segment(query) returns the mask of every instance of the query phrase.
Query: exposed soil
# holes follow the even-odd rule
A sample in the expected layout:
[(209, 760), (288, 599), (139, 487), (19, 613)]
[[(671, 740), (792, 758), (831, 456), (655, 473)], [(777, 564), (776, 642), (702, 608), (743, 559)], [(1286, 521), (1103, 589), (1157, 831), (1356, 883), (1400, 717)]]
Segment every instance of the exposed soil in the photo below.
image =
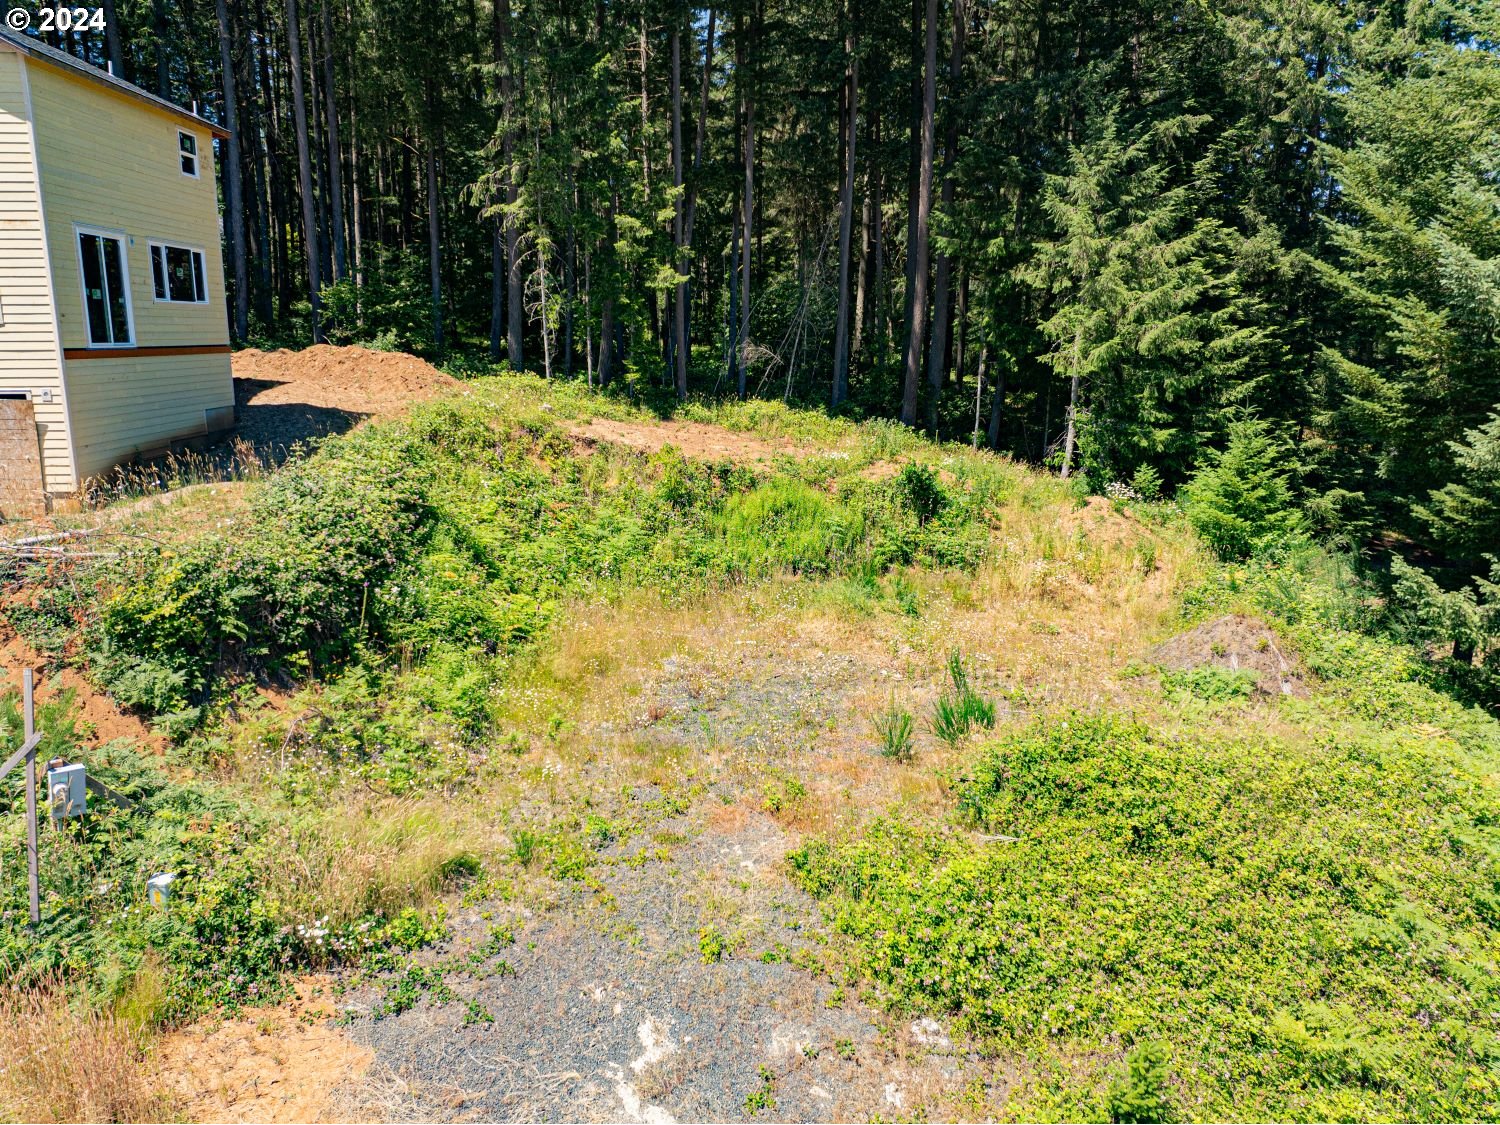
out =
[(274, 1008), (255, 1009), (242, 1019), (204, 1021), (163, 1037), (156, 1048), (155, 1063), (158, 1083), (177, 1100), (189, 1121), (289, 1123), (351, 1120), (347, 1086), (363, 1077), (373, 1055), (329, 1022), (329, 978), (306, 978), (298, 984), (294, 998)]
[(702, 423), (669, 420), (656, 423), (634, 423), (603, 419), (594, 419), (587, 423), (570, 427), (573, 434), (586, 445), (602, 442), (653, 452), (671, 444), (685, 456), (699, 460), (769, 463), (782, 456), (802, 457), (816, 452), (788, 440), (770, 441), (754, 436)]
[(144, 748), (160, 753), (165, 751), (167, 740), (139, 717), (124, 712), (105, 694), (94, 687), (74, 668), (62, 667), (30, 646), (7, 626), (0, 622), (0, 691), (11, 688), (20, 691), (24, 668), (32, 668), (35, 678), (35, 697), (38, 704), (46, 702), (65, 690), (74, 690), (76, 708), (83, 719), (87, 745), (96, 746), (121, 738), (134, 740)]
[(348, 430), (366, 418), (398, 414), (414, 402), (433, 398), (461, 387), (461, 383), (422, 360), (403, 353), (385, 353), (362, 348), (318, 345), (300, 351), (280, 350), (270, 352), (248, 349), (235, 353), (232, 360), (239, 423), (237, 433), (259, 453), (280, 461), (294, 444)]
[(1153, 662), (1169, 670), (1182, 671), (1205, 667), (1249, 671), (1256, 674), (1258, 691), (1266, 696), (1299, 695), (1306, 693), (1302, 673), (1295, 661), (1283, 652), (1274, 633), (1263, 621), (1243, 615), (1228, 615), (1205, 623), (1157, 646), (1149, 655)]

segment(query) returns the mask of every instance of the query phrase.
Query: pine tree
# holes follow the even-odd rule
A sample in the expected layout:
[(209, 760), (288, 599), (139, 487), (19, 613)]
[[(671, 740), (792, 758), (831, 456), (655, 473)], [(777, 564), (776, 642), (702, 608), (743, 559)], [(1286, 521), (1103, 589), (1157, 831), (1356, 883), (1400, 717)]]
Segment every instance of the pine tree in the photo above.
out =
[(1188, 186), (1171, 187), (1168, 165), (1154, 157), (1203, 124), (1199, 118), (1175, 118), (1129, 142), (1120, 139), (1116, 117), (1110, 115), (1095, 138), (1073, 150), (1067, 174), (1049, 177), (1042, 204), (1057, 233), (1019, 271), (1019, 276), (1057, 302), (1054, 313), (1039, 327), (1052, 346), (1044, 359), (1068, 381), (1060, 473), (1066, 478), (1075, 467), (1075, 449), (1093, 486), (1129, 477), (1142, 462), (1154, 461), (1179, 479), (1196, 457), (1202, 433), (1215, 429), (1199, 416), (1207, 408), (1222, 409), (1219, 393), (1265, 336), (1248, 323), (1250, 301), (1234, 293), (1225, 245), (1232, 237), (1216, 222), (1191, 217)]
[(1285, 443), (1276, 440), (1264, 420), (1246, 419), (1230, 424), (1228, 443), (1222, 452), (1212, 454), (1180, 494), (1185, 512), (1197, 532), (1222, 559), (1241, 559), (1293, 542), (1302, 532), (1303, 520), (1295, 505), (1287, 467), (1289, 458)]
[(1429, 503), (1418, 508), (1418, 514), (1428, 525), (1436, 542), (1457, 559), (1476, 561), (1488, 550), (1500, 548), (1500, 410), (1496, 410), (1484, 425), (1467, 431), (1462, 441), (1450, 443), (1457, 478), (1430, 494)]

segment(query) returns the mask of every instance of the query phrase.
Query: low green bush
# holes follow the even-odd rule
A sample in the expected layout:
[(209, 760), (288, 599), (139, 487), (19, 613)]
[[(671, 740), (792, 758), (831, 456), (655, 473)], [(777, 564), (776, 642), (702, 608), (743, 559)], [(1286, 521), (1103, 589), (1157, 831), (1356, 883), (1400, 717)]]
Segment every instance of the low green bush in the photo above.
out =
[[(1492, 1117), (1500, 1107), (1500, 1038), (1487, 1019), (1500, 997), (1492, 967), (1497, 947), (1500, 802), (1479, 761), (1434, 749), (1430, 735), (1366, 727), (1297, 740), (1167, 736), (1131, 718), (1076, 713), (1042, 719), (978, 752), (956, 784), (955, 824), (921, 827), (887, 819), (861, 833), (811, 841), (790, 857), (795, 880), (824, 901), (856, 967), (904, 1011), (951, 1013), (961, 1027), (998, 1047), (1078, 1054), (1116, 1042), (1169, 1044), (1195, 1113), (1210, 1117)], [(1044, 1112), (1151, 1120), (1155, 1071), (1138, 1067), (1125, 1088), (1078, 1083)]]

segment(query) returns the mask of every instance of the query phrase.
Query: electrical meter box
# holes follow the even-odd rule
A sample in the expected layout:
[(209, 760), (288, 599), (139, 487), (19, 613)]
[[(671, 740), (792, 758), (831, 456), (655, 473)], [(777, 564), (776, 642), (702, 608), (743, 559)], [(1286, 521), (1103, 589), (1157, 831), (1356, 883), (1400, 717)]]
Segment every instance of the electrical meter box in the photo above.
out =
[(50, 800), (51, 815), (55, 824), (60, 824), (65, 820), (83, 815), (86, 811), (86, 776), (84, 764), (76, 763), (50, 769), (47, 774), (47, 790)]
[(159, 873), (149, 878), (146, 885), (149, 903), (158, 910), (166, 910), (169, 904), (171, 893), (170, 888), (176, 877), (175, 873)]

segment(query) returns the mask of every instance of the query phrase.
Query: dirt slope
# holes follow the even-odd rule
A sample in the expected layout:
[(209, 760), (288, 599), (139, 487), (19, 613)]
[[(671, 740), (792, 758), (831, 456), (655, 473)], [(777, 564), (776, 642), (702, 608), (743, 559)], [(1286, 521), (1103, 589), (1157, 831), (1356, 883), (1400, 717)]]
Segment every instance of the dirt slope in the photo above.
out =
[(139, 717), (122, 710), (105, 694), (93, 686), (75, 668), (65, 667), (38, 652), (0, 621), (0, 693), (9, 689), (20, 690), (24, 669), (31, 668), (35, 675), (36, 701), (40, 706), (69, 688), (73, 691), (83, 726), (86, 746), (98, 746), (117, 738), (133, 739), (137, 744), (160, 753), (164, 751), (168, 741)]
[(569, 425), (571, 431), (586, 448), (602, 442), (654, 453), (670, 443), (687, 457), (701, 460), (770, 463), (780, 456), (805, 457), (817, 451), (786, 440), (771, 441), (708, 424), (673, 420), (651, 423), (637, 423), (595, 418), (584, 424)]

